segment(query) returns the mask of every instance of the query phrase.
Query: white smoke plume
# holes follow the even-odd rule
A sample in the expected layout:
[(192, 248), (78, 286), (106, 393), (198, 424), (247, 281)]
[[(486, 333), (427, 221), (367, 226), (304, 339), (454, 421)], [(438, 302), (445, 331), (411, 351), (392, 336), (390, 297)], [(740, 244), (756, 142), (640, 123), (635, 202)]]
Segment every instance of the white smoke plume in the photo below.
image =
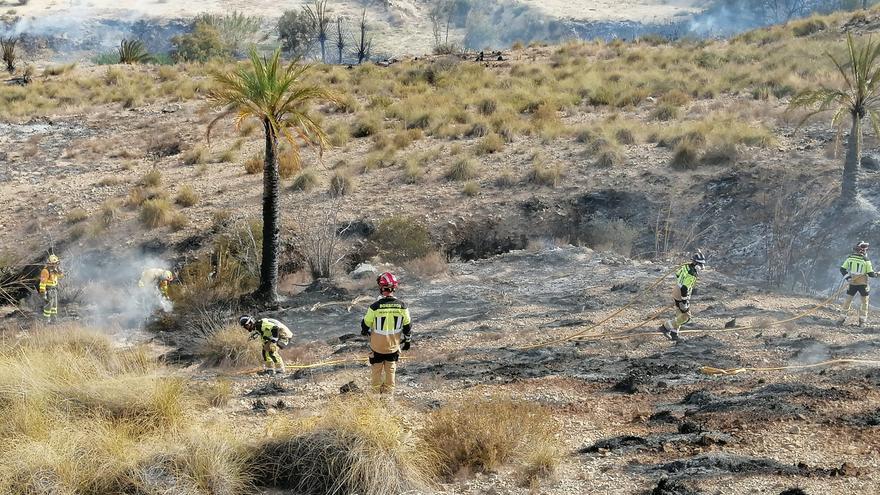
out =
[(64, 293), (75, 296), (80, 318), (98, 327), (126, 330), (140, 329), (149, 318), (159, 312), (169, 313), (173, 310), (172, 303), (161, 296), (156, 286), (149, 283), (142, 288), (137, 285), (145, 269), (159, 268), (174, 271), (171, 263), (155, 255), (133, 250), (116, 253), (99, 250), (63, 253), (62, 268), (66, 274), (63, 280)]

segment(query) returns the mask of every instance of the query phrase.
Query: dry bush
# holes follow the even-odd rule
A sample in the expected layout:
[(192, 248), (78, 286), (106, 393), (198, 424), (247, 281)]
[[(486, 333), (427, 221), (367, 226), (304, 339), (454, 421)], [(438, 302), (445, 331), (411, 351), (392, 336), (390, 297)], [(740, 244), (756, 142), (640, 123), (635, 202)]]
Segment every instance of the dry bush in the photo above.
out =
[(245, 172), (250, 175), (262, 173), (264, 168), (264, 159), (262, 155), (258, 156), (255, 156), (246, 160), (244, 164)]
[(183, 184), (180, 188), (174, 202), (183, 207), (190, 207), (195, 205), (200, 201), (200, 196), (190, 184)]
[(341, 197), (353, 192), (355, 187), (354, 179), (348, 173), (341, 171), (336, 171), (331, 178), (328, 193), (333, 197)]
[(203, 388), (202, 393), (211, 407), (222, 407), (228, 404), (234, 394), (233, 383), (230, 379), (219, 379), (212, 382), (207, 386)]
[(65, 221), (69, 224), (76, 224), (84, 221), (88, 219), (89, 213), (85, 209), (81, 208), (76, 208), (69, 211), (65, 216)]
[(291, 150), (284, 150), (278, 154), (278, 162), (279, 174), (282, 179), (288, 179), (299, 173), (302, 169), (301, 158), (299, 154)]
[(131, 189), (126, 199), (126, 205), (131, 208), (135, 208), (141, 206), (148, 198), (148, 192), (143, 188), (138, 186)]
[(140, 217), (141, 222), (147, 227), (152, 229), (161, 227), (170, 224), (174, 217), (174, 213), (172, 205), (166, 199), (150, 199), (144, 201), (141, 206)]
[(491, 133), (481, 139), (475, 149), (476, 153), (479, 155), (491, 154), (499, 152), (503, 150), (505, 144), (503, 138), (497, 134)]
[(498, 106), (496, 100), (492, 98), (483, 98), (477, 105), (477, 109), (479, 113), (486, 116), (494, 114)]
[(147, 173), (142, 177), (139, 183), (145, 187), (158, 187), (162, 182), (162, 174), (160, 170), (153, 168)]
[(514, 174), (510, 169), (506, 169), (497, 177), (495, 183), (497, 187), (502, 188), (506, 188), (514, 186), (517, 184), (517, 180)]
[(218, 367), (234, 367), (255, 366), (261, 364), (261, 349), (258, 339), (251, 340), (247, 331), (238, 326), (233, 325), (221, 328), (208, 335), (203, 341), (198, 344), (196, 353), (205, 366)]
[(209, 153), (206, 147), (199, 145), (184, 153), (182, 160), (185, 165), (189, 165), (204, 164), (208, 162)]
[(369, 114), (364, 114), (357, 117), (351, 128), (351, 136), (355, 138), (362, 138), (372, 136), (381, 132), (382, 124), (377, 115)]
[(100, 222), (106, 227), (108, 227), (117, 221), (121, 218), (121, 201), (114, 199), (110, 199), (101, 204), (99, 215)]
[(411, 184), (415, 184), (423, 181), (425, 177), (425, 169), (419, 164), (418, 160), (410, 159), (405, 162), (403, 169), (403, 179), (405, 183)]
[(539, 163), (535, 163), (527, 175), (526, 180), (530, 183), (541, 186), (546, 186), (554, 188), (559, 186), (564, 176), (564, 173), (561, 165), (557, 164), (549, 165), (543, 165)]
[(630, 226), (622, 219), (613, 220), (597, 219), (590, 222), (581, 227), (579, 234), (580, 239), (590, 247), (597, 250), (610, 250), (626, 256), (630, 255), (635, 241), (638, 236), (638, 230)]
[(624, 127), (622, 127), (617, 129), (614, 133), (614, 137), (617, 142), (622, 145), (631, 145), (636, 143), (636, 139), (635, 135), (631, 129)]
[(480, 190), (480, 186), (478, 182), (474, 181), (468, 181), (463, 185), (462, 189), (462, 193), (466, 196), (473, 197), (479, 194)]
[(409, 260), (403, 263), (406, 272), (422, 279), (429, 279), (444, 274), (448, 271), (448, 264), (446, 256), (442, 253), (436, 251), (419, 258)]
[(121, 184), (126, 181), (123, 177), (115, 176), (108, 176), (101, 179), (97, 184), (102, 187), (109, 187)]
[(394, 216), (382, 220), (370, 236), (370, 240), (374, 243), (379, 253), (386, 259), (393, 262), (401, 262), (426, 256), (433, 251), (430, 235), (426, 227), (413, 218), (401, 216)]
[(814, 18), (792, 23), (791, 30), (794, 36), (799, 37), (809, 36), (809, 35), (826, 30), (829, 27), (825, 20), (818, 18)]
[(703, 155), (700, 162), (707, 165), (730, 165), (736, 162), (739, 157), (739, 152), (735, 144), (729, 143), (720, 143), (709, 147)]
[(227, 149), (218, 155), (216, 159), (217, 163), (230, 163), (236, 161), (238, 157), (238, 148), (232, 147)]
[(180, 212), (173, 213), (173, 215), (169, 225), (172, 231), (178, 232), (184, 229), (189, 226), (190, 222), (189, 218), (184, 213)]
[(679, 108), (671, 104), (660, 104), (652, 111), (651, 116), (652, 119), (660, 121), (666, 121), (675, 120), (679, 115)]
[(316, 188), (320, 182), (317, 174), (312, 168), (308, 168), (301, 171), (294, 179), (291, 186), (291, 190), (308, 192)]
[(334, 401), (328, 406), (322, 416), (280, 427), (276, 436), (262, 442), (256, 447), (248, 464), (256, 467), (256, 482), (262, 486), (291, 491), (305, 495), (346, 494), (395, 495), (405, 493), (427, 493), (432, 491), (431, 477), (436, 466), (436, 460), (414, 442), (399, 419), (376, 400), (367, 396)]
[(675, 147), (670, 163), (673, 168), (681, 170), (691, 170), (697, 168), (700, 163), (700, 149), (699, 145), (690, 140), (682, 140)]
[(177, 133), (170, 133), (152, 135), (149, 137), (146, 148), (147, 154), (158, 158), (177, 155), (182, 152), (182, 142)]
[(605, 168), (609, 168), (624, 165), (624, 156), (618, 148), (613, 146), (603, 146), (598, 152), (595, 163), (598, 167)]
[(465, 181), (474, 179), (478, 177), (478, 165), (474, 160), (467, 158), (463, 158), (456, 161), (447, 171), (445, 175), (448, 180), (455, 181)]
[[(557, 443), (555, 437), (558, 426), (551, 413), (542, 407), (533, 403), (515, 401), (511, 399), (474, 397), (444, 407), (429, 416), (424, 429), (418, 433), (425, 445), (439, 456), (442, 476), (451, 478), (462, 472), (492, 472), (511, 462), (525, 463), (539, 451), (550, 452)], [(555, 465), (552, 461), (545, 458), (545, 464)]]

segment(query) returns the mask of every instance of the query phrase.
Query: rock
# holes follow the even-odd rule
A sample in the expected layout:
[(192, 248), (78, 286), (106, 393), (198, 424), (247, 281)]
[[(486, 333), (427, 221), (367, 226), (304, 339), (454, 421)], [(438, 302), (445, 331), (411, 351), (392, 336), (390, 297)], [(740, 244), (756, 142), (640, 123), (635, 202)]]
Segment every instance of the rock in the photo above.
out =
[(377, 269), (373, 265), (366, 263), (360, 263), (350, 274), (351, 277), (357, 279), (368, 278), (366, 277), (374, 275), (377, 273)]
[(651, 491), (651, 495), (699, 495), (699, 493), (676, 481), (671, 481), (667, 478), (662, 478), (658, 483), (656, 487)]
[(181, 106), (182, 105), (174, 103), (176, 104), (171, 104), (166, 106), (162, 108), (162, 113), (174, 113), (181, 110)]
[(698, 424), (694, 422), (690, 421), (685, 421), (679, 425), (678, 430), (679, 433), (684, 434), (698, 433), (703, 431), (703, 428)]
[(869, 171), (880, 171), (880, 159), (876, 156), (868, 154), (863, 154), (861, 161), (861, 166), (864, 170)]
[(360, 392), (360, 388), (358, 386), (354, 381), (350, 381), (340, 387), (340, 394), (344, 394), (355, 393)]

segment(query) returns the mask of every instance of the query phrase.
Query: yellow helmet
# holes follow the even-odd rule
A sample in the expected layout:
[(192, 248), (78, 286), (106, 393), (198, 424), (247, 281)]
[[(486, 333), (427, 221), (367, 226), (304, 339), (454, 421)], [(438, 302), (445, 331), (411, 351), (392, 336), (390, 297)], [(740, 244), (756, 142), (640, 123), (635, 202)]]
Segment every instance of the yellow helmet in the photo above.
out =
[(166, 270), (163, 275), (164, 280), (170, 282), (174, 280), (174, 276), (172, 272), (168, 270)]
[(59, 258), (56, 255), (52, 254), (48, 257), (48, 263), (51, 264), (56, 264), (60, 262)]

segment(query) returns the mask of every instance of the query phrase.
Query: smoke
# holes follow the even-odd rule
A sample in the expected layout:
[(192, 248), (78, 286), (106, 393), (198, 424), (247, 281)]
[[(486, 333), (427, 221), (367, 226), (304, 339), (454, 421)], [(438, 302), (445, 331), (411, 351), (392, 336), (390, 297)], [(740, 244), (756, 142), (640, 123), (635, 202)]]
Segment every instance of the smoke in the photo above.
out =
[(147, 283), (143, 289), (137, 286), (144, 270), (154, 268), (173, 270), (169, 262), (156, 255), (134, 250), (110, 253), (101, 249), (82, 252), (69, 252), (64, 254), (62, 267), (65, 273), (63, 284), (68, 294), (78, 294), (79, 309), (80, 317), (88, 322), (101, 327), (113, 326), (124, 329), (140, 329), (148, 319), (158, 312), (170, 313), (173, 309), (172, 303), (161, 296), (155, 285)]

